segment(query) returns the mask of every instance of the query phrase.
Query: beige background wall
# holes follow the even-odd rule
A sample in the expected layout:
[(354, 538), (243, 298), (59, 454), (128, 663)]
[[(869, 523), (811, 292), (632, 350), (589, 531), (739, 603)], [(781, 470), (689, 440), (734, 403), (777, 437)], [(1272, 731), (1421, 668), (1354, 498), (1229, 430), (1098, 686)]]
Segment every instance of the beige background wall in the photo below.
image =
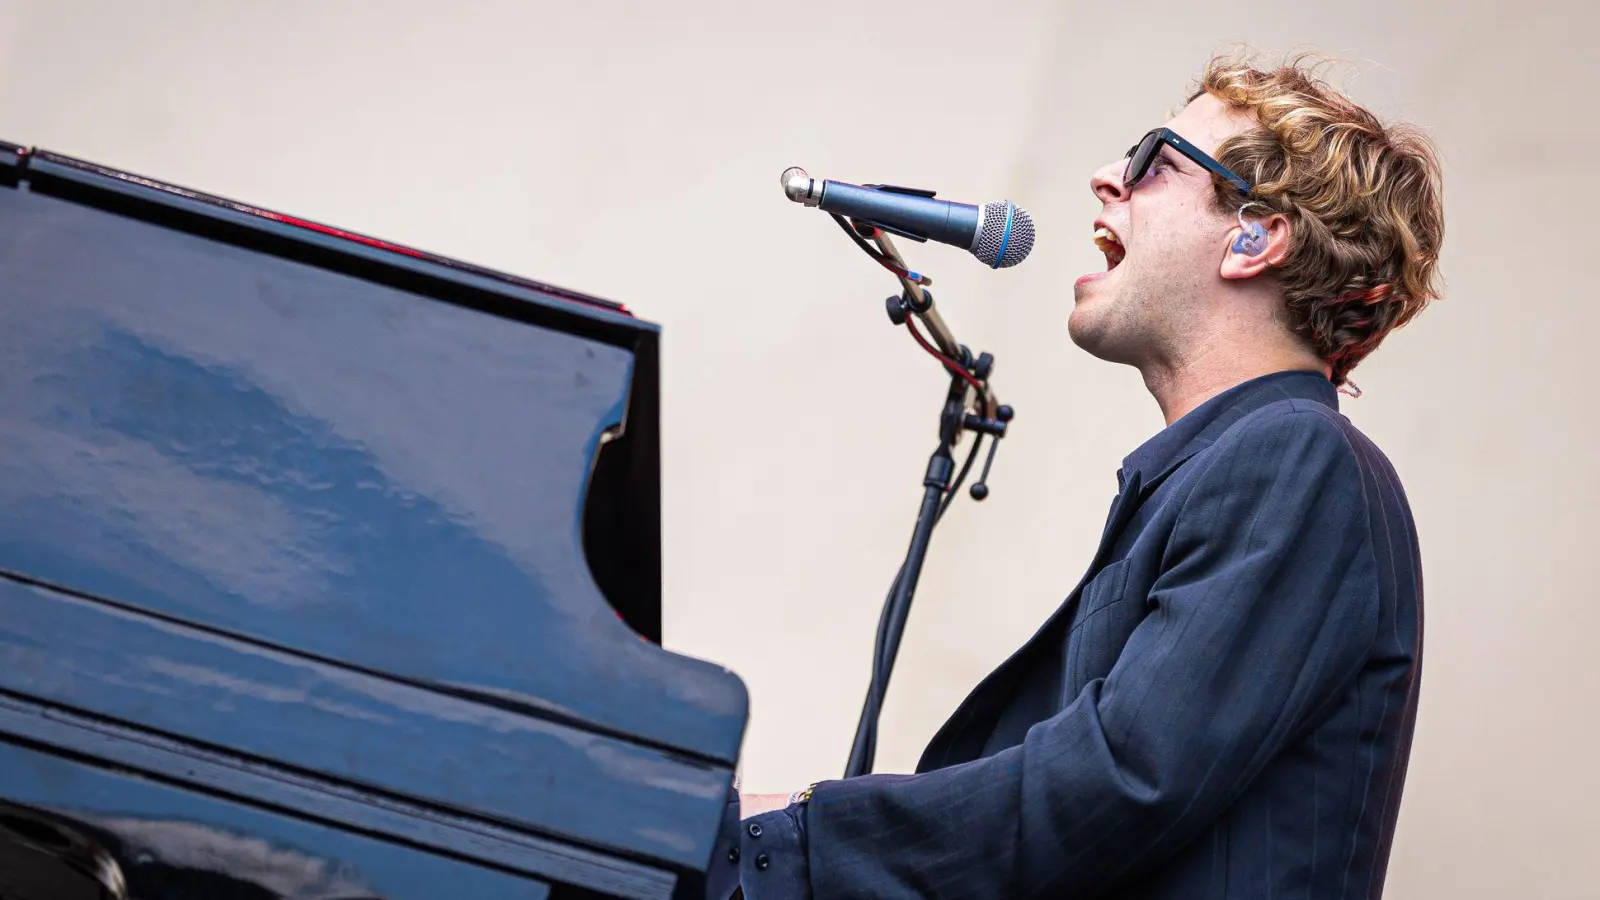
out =
[(1594, 898), (1600, 878), (1599, 588), (1595, 587), (1598, 405), (1590, 373), (1600, 313), (1588, 283), (1596, 231), (1596, 13), (1588, 3), (1386, 0), (1325, 3), (880, 0), (620, 2), (81, 2), (0, 0), (0, 135), (619, 299), (665, 327), (666, 613), (671, 647), (725, 663), (748, 681), (755, 704), (744, 764), (747, 787), (776, 791), (840, 773), (854, 727), (879, 604), (910, 531), (942, 377), (881, 315), (892, 284), (821, 215), (784, 202), (776, 178), (791, 163), (822, 177), (925, 185), (970, 202), (1011, 196), (1037, 215), (1039, 247), (1023, 267), (993, 274), (956, 249), (912, 247), (962, 339), (999, 357), (998, 388), (1020, 413), (983, 506), (962, 502), (937, 538), (886, 711), (879, 770), (904, 770), (968, 688), (1023, 640), (1076, 580), (1097, 536), (1121, 456), (1161, 426), (1135, 374), (1088, 359), (1065, 336), (1073, 277), (1104, 265), (1088, 238), (1096, 208), (1086, 177), (1176, 106), (1211, 49), (1239, 40), (1275, 51), (1314, 46), (1353, 61), (1342, 80), (1364, 101), (1429, 127), (1446, 153), (1449, 296), (1356, 372), (1367, 396), (1344, 407), (1393, 457), (1409, 489), (1422, 533), (1429, 602), (1424, 703), (1390, 881), (1393, 898)]

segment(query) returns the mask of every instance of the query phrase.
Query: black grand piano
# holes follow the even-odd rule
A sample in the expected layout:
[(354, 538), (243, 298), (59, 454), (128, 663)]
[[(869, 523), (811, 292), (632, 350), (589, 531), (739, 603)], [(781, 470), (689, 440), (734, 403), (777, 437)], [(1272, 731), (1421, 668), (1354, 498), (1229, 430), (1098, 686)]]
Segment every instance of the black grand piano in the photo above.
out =
[(0, 900), (255, 900), (462, 900), (690, 897), (710, 862), (746, 722), (747, 695), (733, 673), (661, 649), (657, 329), (615, 304), (39, 150), (0, 146)]

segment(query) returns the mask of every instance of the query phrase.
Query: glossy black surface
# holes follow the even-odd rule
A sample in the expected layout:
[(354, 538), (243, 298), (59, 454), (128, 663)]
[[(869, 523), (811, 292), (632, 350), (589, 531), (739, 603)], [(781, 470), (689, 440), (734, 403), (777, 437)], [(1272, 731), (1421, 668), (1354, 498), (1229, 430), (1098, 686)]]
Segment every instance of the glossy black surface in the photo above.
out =
[(584, 543), (591, 571), (620, 616), (639, 634), (660, 642), (659, 384), (656, 327), (631, 316), (620, 304), (361, 235), (42, 150), (16, 150), (17, 172), (26, 171), (29, 191), (198, 236), (214, 242), (355, 277), (369, 283), (623, 348), (633, 355), (625, 428), (614, 433), (597, 458), (584, 509)]
[[(168, 832), (333, 848), (318, 859), (376, 872), (396, 853), (423, 852), (505, 869), (608, 896), (661, 897), (708, 864), (744, 725), (747, 699), (739, 679), (717, 666), (667, 653), (649, 639), (660, 635), (655, 328), (604, 302), (45, 153), (0, 155), (20, 187), (0, 197), (0, 514), (0, 742), (20, 742), (68, 767), (27, 791), (0, 775), (0, 801), (45, 811), (115, 808), (160, 818), (161, 791), (196, 798)], [(482, 896), (544, 896), (534, 881), (516, 881), (514, 894), (491, 879)], [(379, 886), (374, 896), (480, 896), (471, 892), (408, 892)], [(0, 767), (24, 751), (0, 743)], [(190, 896), (152, 889), (151, 900)], [(323, 829), (359, 831), (332, 841)]]
[(357, 666), (463, 689), (728, 762), (734, 759), (746, 700), (738, 681), (714, 667), (665, 654), (618, 623), (594, 584), (580, 540), (583, 493), (603, 432), (621, 423), (633, 356), (621, 348), (535, 327), (37, 195), (0, 191), (0, 219), (21, 224), (0, 232), (0, 328), (6, 335), (0, 366), (0, 569)]
[(17, 183), (19, 169), (21, 148), (0, 140), (0, 184), (13, 185)]
[(485, 818), (523, 825), (678, 866), (697, 867), (708, 858), (727, 783), (726, 773), (642, 745), (365, 674), (47, 589), (0, 578), (0, 691), (85, 711), (160, 733), (181, 735), (196, 742)]
[(484, 314), (30, 194), (2, 192), (0, 219), (27, 224), (0, 232), (0, 278), (8, 296), (0, 311), (6, 342), (0, 369), (0, 568), (348, 663), (480, 692), (730, 761), (738, 749), (727, 740), (744, 714), (742, 689), (722, 671), (670, 656), (621, 627), (596, 589), (579, 542), (583, 489), (603, 432), (621, 422), (631, 358), (624, 350)]
[(45, 704), (36, 700), (0, 696), (0, 730), (9, 742), (41, 748), (61, 757), (106, 763), (141, 777), (183, 785), (188, 790), (237, 798), (263, 809), (273, 809), (416, 847), (622, 898), (666, 897), (676, 880), (670, 871), (377, 792), (368, 786), (332, 781), (325, 774), (292, 770), (276, 762), (249, 758)]
[[(12, 745), (0, 744), (0, 857), (30, 863), (0, 873), (0, 895), (19, 900), (69, 900), (75, 895), (100, 900), (88, 885), (122, 885), (129, 900), (325, 900), (440, 900), (457, 897), (478, 900), (542, 900), (550, 895), (549, 886), (535, 879), (366, 836), (275, 810), (268, 810)], [(81, 871), (61, 872), (50, 864), (67, 850), (97, 858), (98, 880)], [(27, 882), (21, 870), (48, 874)]]

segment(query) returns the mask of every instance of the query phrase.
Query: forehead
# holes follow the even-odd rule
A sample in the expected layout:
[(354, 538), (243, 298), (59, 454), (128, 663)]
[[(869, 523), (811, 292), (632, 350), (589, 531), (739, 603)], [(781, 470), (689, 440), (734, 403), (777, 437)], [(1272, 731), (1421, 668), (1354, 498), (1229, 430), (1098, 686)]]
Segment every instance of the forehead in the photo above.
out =
[(1167, 122), (1166, 126), (1207, 154), (1214, 154), (1217, 148), (1227, 139), (1250, 129), (1256, 122), (1247, 111), (1230, 108), (1209, 93), (1203, 93), (1187, 105)]

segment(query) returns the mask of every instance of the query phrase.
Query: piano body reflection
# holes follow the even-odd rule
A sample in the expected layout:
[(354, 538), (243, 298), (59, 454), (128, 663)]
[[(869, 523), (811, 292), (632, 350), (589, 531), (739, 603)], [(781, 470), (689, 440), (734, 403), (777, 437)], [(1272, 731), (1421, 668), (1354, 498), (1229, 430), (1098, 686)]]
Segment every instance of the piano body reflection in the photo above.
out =
[(0, 898), (289, 898), (310, 900), (690, 896), (709, 863), (746, 722), (747, 694), (733, 673), (661, 649), (657, 328), (603, 301), (41, 151), (0, 144), (0, 781)]

